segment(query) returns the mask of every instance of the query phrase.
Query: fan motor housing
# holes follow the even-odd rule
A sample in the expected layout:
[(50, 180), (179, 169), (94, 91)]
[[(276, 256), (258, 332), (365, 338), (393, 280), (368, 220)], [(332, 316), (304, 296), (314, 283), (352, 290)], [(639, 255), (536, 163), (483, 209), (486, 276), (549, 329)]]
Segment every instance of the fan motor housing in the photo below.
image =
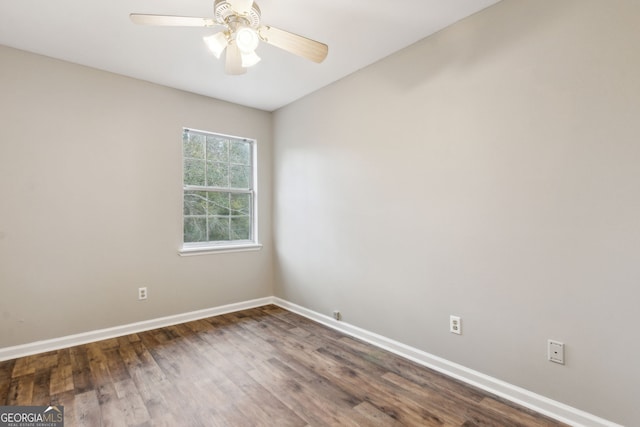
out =
[(254, 2), (252, 5), (251, 9), (247, 14), (239, 15), (234, 11), (228, 1), (224, 0), (215, 0), (214, 5), (214, 15), (217, 22), (221, 24), (227, 24), (240, 18), (246, 20), (246, 25), (247, 25), (253, 28), (258, 28), (260, 23), (261, 13), (258, 5)]

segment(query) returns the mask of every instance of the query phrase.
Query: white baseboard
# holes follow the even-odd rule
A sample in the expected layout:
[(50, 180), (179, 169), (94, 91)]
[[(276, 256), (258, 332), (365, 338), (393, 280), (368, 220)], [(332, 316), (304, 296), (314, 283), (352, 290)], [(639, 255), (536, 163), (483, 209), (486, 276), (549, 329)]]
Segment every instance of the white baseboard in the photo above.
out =
[(276, 297), (272, 303), (283, 308), (334, 329), (369, 343), (461, 381), (572, 426), (581, 427), (624, 427), (617, 424), (580, 410), (479, 372), (385, 337), (324, 315)]
[(620, 425), (497, 379), (428, 353), (355, 326), (332, 318), (276, 297), (265, 297), (252, 300), (134, 323), (15, 346), (0, 349), (0, 361), (22, 357), (121, 336), (178, 324), (242, 310), (273, 304), (403, 357), (456, 379), (570, 425), (578, 427), (624, 427)]
[(88, 343), (155, 329), (242, 310), (263, 306), (274, 302), (274, 297), (266, 297), (238, 303), (169, 316), (103, 329), (46, 340), (10, 347), (0, 348), (0, 361), (13, 359)]

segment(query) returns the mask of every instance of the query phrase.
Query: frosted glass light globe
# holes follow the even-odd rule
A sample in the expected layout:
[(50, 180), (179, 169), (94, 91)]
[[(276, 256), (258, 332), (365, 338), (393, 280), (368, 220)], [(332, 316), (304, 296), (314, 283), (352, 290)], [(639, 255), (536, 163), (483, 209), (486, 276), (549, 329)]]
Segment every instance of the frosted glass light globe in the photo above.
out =
[(255, 30), (251, 28), (247, 27), (243, 27), (236, 31), (235, 37), (236, 43), (238, 47), (242, 52), (246, 53), (250, 53), (254, 51), (257, 47), (259, 43), (259, 38)]

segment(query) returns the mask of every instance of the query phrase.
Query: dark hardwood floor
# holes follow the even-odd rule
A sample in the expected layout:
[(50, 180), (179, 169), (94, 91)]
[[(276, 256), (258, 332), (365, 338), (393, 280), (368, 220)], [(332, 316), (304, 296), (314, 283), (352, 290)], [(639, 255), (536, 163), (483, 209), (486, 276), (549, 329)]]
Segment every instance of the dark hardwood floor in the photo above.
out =
[(0, 405), (64, 405), (66, 426), (328, 426), (558, 426), (562, 424), (482, 392), (397, 356), (347, 336), (275, 306), (258, 308), (8, 361), (0, 362)]

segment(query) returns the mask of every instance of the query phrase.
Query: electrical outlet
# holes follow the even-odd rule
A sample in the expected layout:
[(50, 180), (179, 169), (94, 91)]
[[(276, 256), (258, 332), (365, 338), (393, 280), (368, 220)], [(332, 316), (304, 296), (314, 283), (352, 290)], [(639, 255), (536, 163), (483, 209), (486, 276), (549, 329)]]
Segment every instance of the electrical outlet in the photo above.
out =
[(147, 291), (147, 287), (141, 287), (139, 288), (138, 289), (138, 300), (146, 300), (148, 295)]
[(565, 364), (564, 357), (564, 343), (552, 340), (548, 340), (548, 360), (552, 362), (564, 365)]
[(340, 321), (342, 319), (340, 311), (337, 311), (337, 310), (333, 312), (333, 316), (335, 320)]
[(458, 316), (451, 315), (450, 318), (450, 332), (456, 334), (461, 335), (462, 333), (461, 322), (461, 318)]

